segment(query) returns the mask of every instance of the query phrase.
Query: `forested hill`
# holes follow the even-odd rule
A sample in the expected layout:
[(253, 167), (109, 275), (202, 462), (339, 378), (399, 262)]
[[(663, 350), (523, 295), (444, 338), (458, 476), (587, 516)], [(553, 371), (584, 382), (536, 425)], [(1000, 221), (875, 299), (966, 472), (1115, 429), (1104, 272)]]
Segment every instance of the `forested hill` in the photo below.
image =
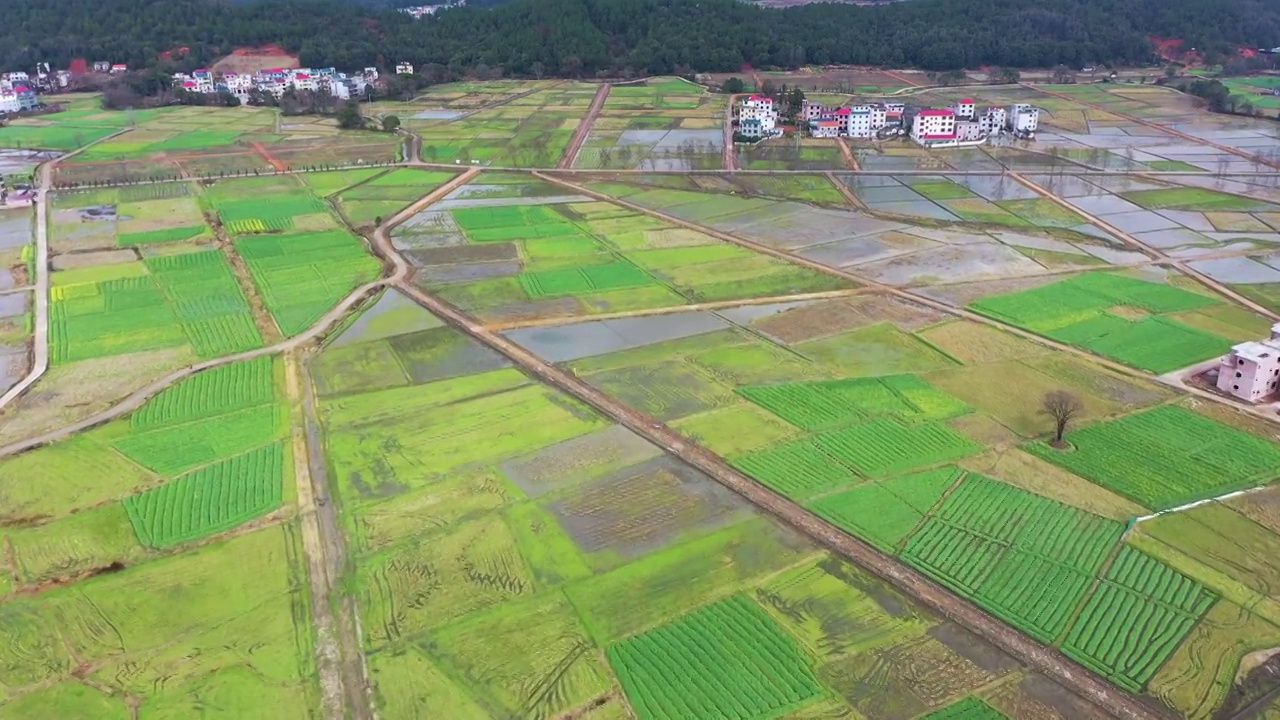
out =
[(62, 68), (74, 57), (128, 63), (135, 68), (154, 65), (160, 52), (179, 46), (191, 47), (190, 63), (201, 64), (238, 46), (278, 43), (300, 54), (303, 65), (349, 68), (407, 60), (421, 66), (432, 62), (459, 70), (482, 64), (514, 74), (578, 75), (738, 70), (744, 63), (759, 67), (822, 63), (851, 63), (941, 70), (984, 65), (1039, 66), (1146, 62), (1152, 55), (1147, 35), (1176, 38), (1211, 54), (1245, 46), (1280, 46), (1280, 3), (1268, 0), (920, 0), (877, 7), (817, 4), (772, 11), (732, 0), (516, 0), (492, 9), (460, 8), (418, 21), (396, 12), (332, 0), (271, 0), (250, 4), (197, 0), (4, 0), (0, 15), (0, 70), (27, 67), (40, 60)]

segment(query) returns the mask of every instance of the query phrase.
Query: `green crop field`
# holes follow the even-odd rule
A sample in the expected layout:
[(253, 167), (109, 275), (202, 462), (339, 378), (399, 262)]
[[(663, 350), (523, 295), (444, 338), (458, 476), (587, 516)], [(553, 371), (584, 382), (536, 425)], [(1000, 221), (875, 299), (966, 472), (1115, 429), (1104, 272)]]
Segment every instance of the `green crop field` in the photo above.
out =
[(198, 252), (149, 258), (146, 263), (180, 322), (189, 342), (199, 356), (214, 357), (261, 347), (263, 340), (254, 322), (249, 305), (234, 276), (226, 257), (218, 250)]
[(920, 720), (1007, 720), (1005, 715), (982, 700), (975, 697), (969, 697), (944, 708), (933, 712), (921, 717)]
[(858, 536), (887, 551), (896, 552), (902, 540), (912, 534), (924, 519), (961, 476), (962, 472), (951, 466), (861, 485), (845, 491), (831, 494), (810, 502), (808, 507), (841, 529)]
[(859, 419), (887, 416), (916, 420), (935, 420), (949, 418), (969, 412), (969, 406), (913, 375), (894, 375), (875, 378), (860, 378), (818, 382), (744, 386), (737, 389), (741, 395), (794, 425), (810, 430), (821, 430), (846, 424)]
[(1123, 197), (1143, 207), (1151, 209), (1172, 209), (1192, 211), (1274, 211), (1278, 207), (1268, 203), (1241, 196), (1199, 188), (1182, 187), (1174, 188), (1135, 191), (1121, 194)]
[(155, 488), (125, 499), (124, 505), (140, 542), (152, 547), (164, 547), (194, 540), (233, 527), (279, 506), (282, 499), (284, 451), (280, 442), (201, 468)]
[[(1216, 306), (1217, 300), (1168, 285), (1138, 280), (1111, 273), (1094, 272), (1079, 275), (1031, 290), (984, 298), (970, 304), (971, 308), (985, 315), (1028, 329), (1053, 339), (1079, 346), (1141, 369), (1163, 373), (1224, 353), (1232, 344), (1230, 340), (1160, 315)], [(1116, 314), (1118, 309), (1130, 309), (1146, 315), (1134, 320), (1132, 313)]]
[(1122, 533), (1122, 525), (1059, 504), (971, 473), (909, 540), (902, 553), (905, 559), (980, 602), (987, 608), (1041, 640), (1051, 642), (1066, 628), (1073, 612)]
[(273, 376), (273, 364), (270, 358), (264, 357), (226, 365), (202, 372), (164, 390), (130, 416), (131, 428), (142, 431), (271, 403), (275, 395), (276, 382)]
[(1063, 452), (1038, 442), (1028, 446), (1030, 452), (1157, 511), (1267, 482), (1280, 475), (1280, 445), (1178, 406), (1164, 406), (1109, 421), (1098, 423), (1071, 432), (1066, 436), (1073, 449)]
[(1120, 552), (1085, 607), (1063, 645), (1067, 654), (1124, 688), (1135, 691), (1143, 687), (1195, 623), (1215, 600), (1215, 596), (1200, 585), (1156, 560), (1126, 546)]
[(298, 334), (314, 323), (348, 293), (377, 276), (382, 267), (360, 240), (346, 231), (335, 230), (321, 233), (299, 233), (274, 236), (247, 237), (235, 240), (236, 249), (245, 260), (255, 283), (278, 327), (286, 336)]
[(644, 720), (684, 717), (731, 720), (750, 720), (773, 716), (811, 700), (822, 692), (797, 645), (756, 604), (742, 596), (736, 596), (698, 610), (673, 623), (649, 631), (608, 648), (608, 656), (637, 715)]

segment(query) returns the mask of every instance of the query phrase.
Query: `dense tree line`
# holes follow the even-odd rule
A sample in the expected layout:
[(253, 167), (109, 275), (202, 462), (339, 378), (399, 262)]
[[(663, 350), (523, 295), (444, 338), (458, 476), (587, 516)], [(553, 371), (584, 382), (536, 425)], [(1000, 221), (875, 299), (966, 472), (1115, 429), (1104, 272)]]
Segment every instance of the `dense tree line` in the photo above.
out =
[(160, 52), (181, 46), (191, 48), (185, 66), (201, 65), (237, 46), (278, 43), (299, 54), (304, 65), (352, 68), (409, 60), (421, 67), (430, 64), (458, 73), (478, 68), (510, 74), (583, 76), (739, 70), (743, 65), (793, 67), (808, 63), (844, 63), (924, 68), (938, 71), (987, 65), (1010, 67), (1139, 63), (1151, 60), (1150, 35), (1181, 38), (1211, 57), (1224, 57), (1240, 46), (1280, 46), (1280, 5), (1264, 0), (913, 0), (874, 8), (829, 3), (770, 10), (734, 0), (517, 0), (492, 8), (458, 7), (418, 21), (393, 10), (327, 0), (267, 0), (261, 3), (231, 4), (209, 0), (50, 0), (27, 3), (8, 1), (0, 23), (0, 68), (28, 67), (40, 60), (64, 68), (73, 57), (128, 63), (135, 68), (155, 65)]

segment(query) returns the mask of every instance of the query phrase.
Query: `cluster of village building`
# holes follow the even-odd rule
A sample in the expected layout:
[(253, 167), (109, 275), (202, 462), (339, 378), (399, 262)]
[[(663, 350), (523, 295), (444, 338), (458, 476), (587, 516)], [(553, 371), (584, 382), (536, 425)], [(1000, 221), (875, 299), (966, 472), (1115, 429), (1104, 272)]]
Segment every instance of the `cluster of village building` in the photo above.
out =
[[(246, 105), (254, 91), (280, 98), (287, 90), (327, 92), (336, 98), (344, 100), (364, 93), (367, 87), (379, 80), (378, 68), (368, 67), (357, 73), (348, 74), (331, 68), (281, 68), (260, 70), (255, 73), (217, 72), (201, 68), (190, 73), (174, 73), (173, 86), (187, 92), (205, 94), (229, 93), (237, 98)], [(396, 66), (397, 74), (413, 74), (413, 66), (405, 62)]]
[(51, 71), (48, 63), (40, 63), (36, 68), (34, 73), (19, 71), (0, 73), (0, 115), (5, 115), (33, 110), (40, 106), (39, 92), (45, 92), (68, 87), (72, 74), (66, 70)]
[(416, 19), (420, 19), (426, 16), (434, 15), (441, 10), (456, 7), (461, 7), (466, 5), (466, 0), (448, 0), (447, 2), (431, 5), (424, 5), (399, 8), (399, 12), (409, 15)]
[[(1028, 104), (1015, 104), (1009, 107), (989, 107), (979, 114), (973, 100), (966, 97), (950, 108), (912, 108), (903, 103), (881, 103), (834, 107), (806, 99), (796, 113), (796, 124), (814, 137), (876, 139), (905, 135), (924, 147), (957, 147), (983, 144), (990, 137), (1008, 132), (1018, 137), (1033, 137), (1038, 126), (1039, 110)], [(780, 114), (776, 103), (769, 97), (753, 93), (739, 102), (737, 134), (749, 140), (781, 136), (784, 132), (779, 125)]]

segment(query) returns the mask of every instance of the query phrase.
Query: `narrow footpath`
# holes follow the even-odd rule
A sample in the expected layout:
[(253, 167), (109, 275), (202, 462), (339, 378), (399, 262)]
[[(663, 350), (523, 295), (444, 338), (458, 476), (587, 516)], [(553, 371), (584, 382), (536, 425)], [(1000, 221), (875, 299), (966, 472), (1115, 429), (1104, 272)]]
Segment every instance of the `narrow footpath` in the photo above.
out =
[(609, 94), (611, 87), (610, 83), (601, 83), (595, 94), (587, 114), (579, 123), (561, 159), (557, 165), (557, 169), (566, 169), (574, 166), (582, 146), (588, 137), (600, 112)]

